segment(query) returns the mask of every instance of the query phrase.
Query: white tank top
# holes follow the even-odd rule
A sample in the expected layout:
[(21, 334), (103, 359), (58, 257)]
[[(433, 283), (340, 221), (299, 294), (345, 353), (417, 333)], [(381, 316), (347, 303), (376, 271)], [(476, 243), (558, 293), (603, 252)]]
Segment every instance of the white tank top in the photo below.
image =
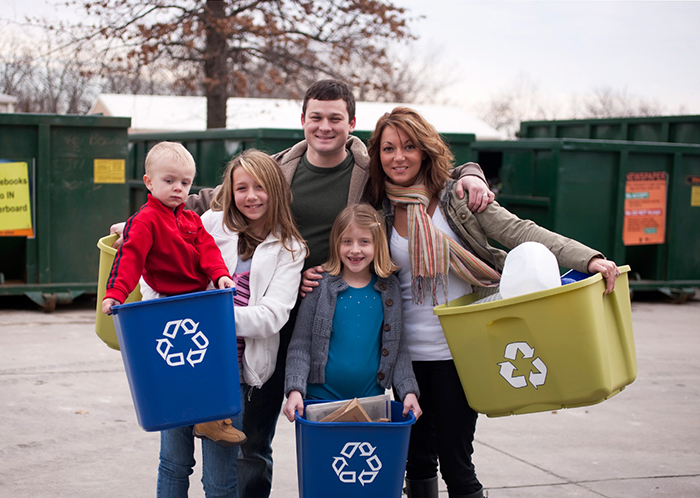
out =
[[(401, 267), (398, 274), (401, 287), (403, 310), (404, 336), (413, 361), (436, 361), (453, 359), (451, 355), (438, 318), (433, 312), (433, 307), (431, 301), (420, 305), (412, 304), (411, 279), (411, 268), (408, 251), (408, 239), (400, 236), (396, 230), (392, 228), (390, 247), (392, 260)], [(472, 288), (470, 284), (463, 280), (450, 270), (448, 274), (448, 300), (456, 299), (472, 292)], [(441, 231), (455, 240), (459, 240), (458, 236), (450, 229), (439, 208), (436, 208), (432, 218), (433, 224)], [(444, 302), (444, 291), (441, 284), (436, 294), (440, 305)]]

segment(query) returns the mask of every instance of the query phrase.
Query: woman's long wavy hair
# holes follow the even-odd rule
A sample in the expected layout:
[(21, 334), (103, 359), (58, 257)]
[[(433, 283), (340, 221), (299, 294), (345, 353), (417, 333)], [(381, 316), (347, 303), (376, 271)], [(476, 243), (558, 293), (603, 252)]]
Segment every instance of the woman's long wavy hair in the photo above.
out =
[(264, 224), (266, 231), (274, 233), (281, 241), (286, 249), (293, 253), (292, 244), (295, 240), (309, 251), (305, 242), (299, 232), (293, 217), (291, 210), (292, 193), (278, 165), (270, 156), (263, 152), (255, 149), (248, 149), (235, 157), (229, 162), (223, 175), (222, 187), (218, 191), (211, 203), (211, 210), (224, 212), (223, 223), (228, 229), (239, 233), (238, 253), (243, 260), (250, 258), (257, 247), (263, 239), (251, 231), (248, 219), (240, 211), (234, 202), (233, 174), (236, 169), (241, 168), (259, 184), (268, 196), (268, 208)]
[(378, 206), (384, 197), (385, 189), (384, 185), (388, 178), (383, 169), (381, 162), (381, 138), (385, 128), (389, 126), (402, 131), (406, 134), (416, 148), (424, 153), (424, 157), (421, 167), (421, 172), (426, 186), (431, 193), (435, 195), (444, 186), (454, 162), (454, 156), (447, 145), (439, 134), (429, 122), (415, 110), (405, 107), (396, 107), (390, 113), (386, 113), (379, 119), (369, 140), (368, 152), (370, 157), (368, 195), (373, 205)]

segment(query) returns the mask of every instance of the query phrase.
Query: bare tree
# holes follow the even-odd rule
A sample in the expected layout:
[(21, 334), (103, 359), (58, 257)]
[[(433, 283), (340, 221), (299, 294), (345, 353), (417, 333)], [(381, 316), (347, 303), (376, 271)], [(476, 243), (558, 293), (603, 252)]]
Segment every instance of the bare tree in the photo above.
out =
[(16, 108), (19, 112), (61, 113), (78, 114), (87, 113), (95, 96), (96, 74), (92, 62), (80, 49), (62, 50), (60, 38), (51, 32), (35, 33), (31, 39), (26, 39), (6, 31), (0, 37), (0, 92), (15, 96), (18, 100)]
[(624, 117), (662, 115), (663, 107), (658, 103), (644, 98), (631, 95), (626, 88), (619, 90), (606, 86), (595, 88), (591, 94), (584, 96), (581, 100), (574, 98), (572, 102), (572, 113), (573, 117), (594, 118), (601, 118)]
[(386, 50), (392, 63), (390, 70), (384, 71), (377, 71), (364, 65), (360, 62), (352, 69), (359, 74), (366, 75), (362, 78), (372, 83), (360, 86), (358, 97), (362, 100), (413, 103), (437, 103), (448, 88), (458, 82), (453, 72), (446, 68), (442, 56), (443, 52), (440, 47), (431, 47), (424, 51), (415, 43), (410, 41), (405, 44), (388, 46)]
[(539, 90), (539, 85), (526, 75), (522, 73), (509, 88), (494, 96), (477, 108), (477, 113), (482, 119), (495, 128), (505, 132), (508, 138), (514, 138), (520, 127), (520, 122), (526, 120), (542, 120), (621, 117), (646, 116), (661, 115), (665, 109), (659, 104), (644, 98), (631, 95), (626, 89), (618, 90), (608, 87), (597, 88), (582, 97), (575, 96), (571, 97), (569, 109), (564, 111), (557, 101), (543, 97)]
[(515, 81), (508, 89), (493, 97), (488, 101), (478, 107), (477, 112), (482, 119), (493, 127), (506, 133), (508, 138), (514, 138), (522, 120), (543, 119), (555, 119), (560, 110), (554, 102), (546, 102), (539, 90), (539, 85), (526, 74), (520, 74)]
[(309, 80), (320, 76), (345, 77), (350, 83), (361, 87), (373, 84), (367, 74), (345, 73), (344, 68), (359, 60), (366, 66), (382, 71), (392, 71), (383, 42), (410, 39), (405, 11), (388, 1), (372, 0), (182, 0), (176, 3), (165, 3), (160, 0), (70, 0), (69, 5), (83, 8), (91, 22), (75, 24), (70, 31), (81, 33), (79, 41), (102, 39), (102, 49), (108, 66), (114, 63), (125, 65), (125, 61), (138, 61), (137, 67), (148, 66), (158, 61), (178, 67), (180, 75), (188, 75), (188, 79), (173, 79), (177, 88), (192, 90), (195, 83), (207, 98), (207, 128), (224, 127), (226, 123), (226, 101), (229, 96), (247, 96), (253, 87), (257, 93), (271, 92), (283, 85), (299, 88)]

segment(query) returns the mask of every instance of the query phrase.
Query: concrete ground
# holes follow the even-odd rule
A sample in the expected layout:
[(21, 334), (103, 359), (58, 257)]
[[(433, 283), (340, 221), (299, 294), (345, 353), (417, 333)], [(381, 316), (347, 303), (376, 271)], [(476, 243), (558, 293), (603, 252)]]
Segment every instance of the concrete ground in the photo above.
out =
[[(474, 459), (480, 479), (489, 490), (491, 498), (700, 497), (700, 301), (696, 299), (679, 305), (662, 302), (633, 302), (632, 311), (639, 371), (637, 380), (620, 394), (600, 404), (589, 407), (502, 418), (479, 417)], [(47, 315), (19, 298), (3, 298), (0, 307), (0, 497), (154, 497), (159, 443), (158, 433), (146, 433), (138, 426), (119, 352), (107, 348), (94, 334), (94, 300), (84, 298)], [(294, 426), (281, 416), (274, 445), (275, 461), (272, 498), (297, 497)], [(192, 479), (190, 497), (203, 497), (199, 464)], [(442, 483), (440, 496), (448, 497)]]

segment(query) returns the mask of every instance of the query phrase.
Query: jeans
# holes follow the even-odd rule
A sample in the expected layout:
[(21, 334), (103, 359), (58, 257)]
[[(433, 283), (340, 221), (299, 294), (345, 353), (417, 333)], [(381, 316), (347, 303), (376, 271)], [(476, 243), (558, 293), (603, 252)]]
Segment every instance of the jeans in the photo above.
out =
[(406, 477), (411, 480), (430, 479), (437, 476), (438, 459), (441, 473), (450, 495), (468, 495), (483, 489), (477, 478), (472, 460), (474, 435), (476, 427), (477, 414), (469, 405), (461, 384), (453, 360), (445, 361), (413, 361), (413, 368), (421, 392), (420, 403), (423, 414), (412, 427), (409, 446)]
[(238, 464), (238, 478), (239, 494), (241, 498), (268, 498), (271, 490), (273, 469), (272, 442), (284, 399), (284, 386), (287, 351), (295, 323), (298, 306), (294, 306), (289, 319), (280, 332), (280, 344), (277, 356), (275, 372), (259, 389), (251, 389), (245, 400), (245, 411), (247, 415), (243, 420), (243, 432), (247, 435), (247, 440), (241, 447)]
[[(193, 434), (193, 426), (185, 426), (161, 431), (160, 461), (158, 470), (157, 493), (158, 498), (188, 498), (189, 476), (193, 473), (195, 442)], [(202, 453), (203, 465), (202, 480), (206, 498), (238, 498), (237, 465), (239, 446), (225, 446), (208, 439), (202, 439)], [(244, 407), (239, 414), (231, 418), (233, 426), (240, 430), (242, 426)], [(248, 386), (242, 382), (240, 386), (243, 407), (243, 399)]]

